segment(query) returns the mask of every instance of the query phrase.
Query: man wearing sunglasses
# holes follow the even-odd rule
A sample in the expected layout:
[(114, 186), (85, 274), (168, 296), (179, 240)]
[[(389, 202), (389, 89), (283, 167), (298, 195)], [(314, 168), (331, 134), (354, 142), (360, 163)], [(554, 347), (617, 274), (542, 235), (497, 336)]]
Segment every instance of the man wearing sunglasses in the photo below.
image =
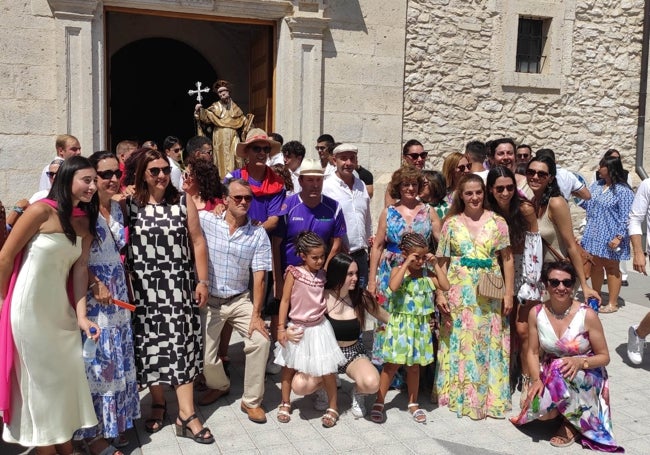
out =
[(336, 167), (334, 163), (333, 150), (335, 147), (334, 137), (329, 134), (323, 134), (317, 139), (317, 143), (315, 147), (319, 157), (321, 165), (324, 171), (324, 178), (326, 179), (336, 171)]
[[(64, 134), (57, 136), (55, 144), (57, 156), (54, 159), (59, 158), (62, 160), (81, 154), (81, 147), (77, 138), (71, 135)], [(48, 175), (50, 163), (43, 168), (40, 180), (39, 187), (39, 191), (48, 190), (51, 188), (51, 181)]]
[(181, 142), (177, 137), (171, 136), (167, 136), (163, 143), (163, 148), (165, 153), (169, 160), (172, 171), (170, 177), (171, 183), (180, 191), (182, 191), (181, 186), (181, 181), (182, 171), (179, 164), (181, 160), (183, 150)]
[[(250, 185), (245, 179), (235, 178), (225, 185), (224, 192), (225, 212), (221, 218), (212, 212), (203, 210), (199, 212), (200, 223), (208, 246), (210, 294), (204, 315), (205, 343), (204, 373), (208, 390), (197, 402), (202, 406), (210, 405), (230, 392), (230, 381), (224, 370), (223, 364), (218, 352), (221, 334), (225, 324), (230, 324), (243, 338), (246, 358), (243, 395), (240, 408), (254, 423), (265, 423), (267, 419), (261, 404), (264, 396), (265, 368), (271, 342), (262, 315), (266, 275), (272, 268), (270, 240), (262, 226), (252, 224), (248, 215), (253, 199), (253, 193)], [(249, 270), (252, 271), (253, 283), (252, 300), (249, 288)]]
[(531, 160), (532, 156), (532, 150), (530, 146), (526, 144), (521, 144), (517, 146), (515, 154), (516, 156), (516, 164), (527, 164)]

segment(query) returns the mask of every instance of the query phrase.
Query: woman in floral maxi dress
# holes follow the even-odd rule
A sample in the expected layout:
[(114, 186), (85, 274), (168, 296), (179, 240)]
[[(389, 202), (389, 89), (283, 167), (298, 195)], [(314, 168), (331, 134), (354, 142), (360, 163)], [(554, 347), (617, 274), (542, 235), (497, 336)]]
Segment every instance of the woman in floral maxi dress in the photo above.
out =
[[(494, 213), (484, 209), (485, 186), (480, 176), (469, 174), (462, 178), (451, 208), (444, 221), (437, 253), (448, 272), (450, 287), (446, 302), (437, 295), (437, 304), (441, 314), (441, 324), (434, 396), (440, 405), (447, 406), (460, 417), (467, 416), (473, 419), (503, 418), (511, 408), (509, 382), (510, 331), (508, 317), (513, 305), (514, 271), (513, 259), (509, 245), (509, 234), (506, 221)], [(476, 294), (480, 275), (487, 272), (501, 273), (497, 257), (501, 259), (504, 271), (505, 295), (504, 300), (490, 299)]]

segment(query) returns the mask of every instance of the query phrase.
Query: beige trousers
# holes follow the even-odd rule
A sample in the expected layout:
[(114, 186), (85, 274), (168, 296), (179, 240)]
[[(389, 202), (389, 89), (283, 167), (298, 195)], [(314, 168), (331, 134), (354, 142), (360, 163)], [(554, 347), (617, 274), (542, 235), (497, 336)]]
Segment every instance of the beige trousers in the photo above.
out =
[(249, 291), (235, 297), (231, 300), (218, 298), (210, 296), (208, 303), (201, 313), (203, 317), (203, 326), (205, 330), (204, 343), (204, 373), (207, 386), (212, 389), (224, 390), (230, 388), (230, 381), (225, 373), (221, 359), (217, 356), (221, 333), (225, 323), (230, 323), (244, 340), (244, 352), (246, 357), (244, 377), (244, 387), (242, 401), (247, 407), (253, 408), (261, 406), (264, 393), (265, 379), (265, 369), (271, 342), (256, 330), (250, 338), (248, 334), (253, 308)]

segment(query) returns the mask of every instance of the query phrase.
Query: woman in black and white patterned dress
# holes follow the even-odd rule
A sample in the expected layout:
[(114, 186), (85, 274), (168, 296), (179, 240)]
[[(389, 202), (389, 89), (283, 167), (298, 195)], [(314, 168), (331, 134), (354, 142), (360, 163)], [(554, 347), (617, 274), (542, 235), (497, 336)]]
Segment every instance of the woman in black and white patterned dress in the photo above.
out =
[[(199, 308), (207, 304), (208, 292), (207, 250), (198, 219), (197, 211), (192, 199), (181, 196), (170, 182), (170, 166), (165, 156), (154, 150), (147, 150), (142, 155), (136, 169), (134, 196), (126, 201), (130, 232), (129, 258), (136, 309), (134, 325), (138, 384), (150, 387), (152, 398), (150, 418), (145, 422), (145, 429), (152, 434), (162, 429), (166, 411), (163, 385), (175, 386), (180, 412), (176, 421), (177, 435), (191, 438), (200, 443), (211, 443), (215, 441), (209, 430), (203, 427), (195, 413), (193, 401), (193, 380), (202, 368), (202, 346)], [(195, 265), (198, 277), (196, 282), (193, 271)], [(194, 254), (192, 261), (192, 245)]]

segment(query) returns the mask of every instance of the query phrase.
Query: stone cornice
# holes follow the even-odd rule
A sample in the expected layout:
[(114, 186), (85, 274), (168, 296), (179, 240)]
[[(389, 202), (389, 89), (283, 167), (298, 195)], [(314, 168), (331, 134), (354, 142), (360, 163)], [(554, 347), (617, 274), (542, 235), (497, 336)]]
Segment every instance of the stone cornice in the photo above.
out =
[(93, 16), (97, 7), (101, 0), (47, 0), (55, 17), (62, 18), (60, 17), (75, 18)]
[(297, 16), (286, 17), (285, 20), (289, 28), (292, 38), (301, 38), (322, 39), (324, 32), (328, 26), (330, 19), (316, 16), (305, 16), (295, 15)]
[(159, 10), (171, 12), (206, 14), (207, 13), (227, 17), (235, 17), (265, 20), (278, 20), (293, 13), (294, 7), (291, 1), (284, 0), (162, 0), (103, 0), (103, 6), (152, 10)]

